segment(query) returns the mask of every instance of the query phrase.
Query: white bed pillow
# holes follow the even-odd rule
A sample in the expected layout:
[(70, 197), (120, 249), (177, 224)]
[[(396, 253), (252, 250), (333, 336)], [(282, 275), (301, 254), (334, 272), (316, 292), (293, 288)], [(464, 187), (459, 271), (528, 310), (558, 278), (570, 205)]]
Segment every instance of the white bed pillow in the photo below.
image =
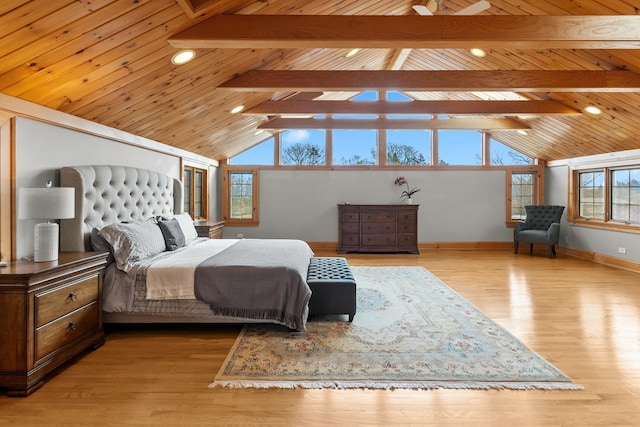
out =
[(185, 212), (174, 216), (178, 221), (179, 223), (185, 238), (185, 245), (194, 240), (198, 237), (197, 231), (195, 228), (193, 220), (189, 213)]
[(166, 244), (162, 232), (155, 219), (138, 222), (112, 224), (103, 228), (99, 231), (98, 235), (102, 237), (112, 246), (115, 259), (118, 269), (128, 273), (135, 262), (160, 253), (166, 251)]

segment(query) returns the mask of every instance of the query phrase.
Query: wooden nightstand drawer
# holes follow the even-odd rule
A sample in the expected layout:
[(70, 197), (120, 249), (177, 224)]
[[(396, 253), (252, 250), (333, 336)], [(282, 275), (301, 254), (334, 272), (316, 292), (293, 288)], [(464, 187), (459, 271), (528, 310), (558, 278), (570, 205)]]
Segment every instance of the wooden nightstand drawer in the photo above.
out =
[(98, 325), (98, 312), (99, 304), (96, 302), (68, 314), (36, 330), (36, 360), (40, 359), (55, 350), (81, 337), (85, 334), (95, 329)]
[(58, 288), (52, 291), (35, 295), (36, 326), (39, 327), (77, 309), (98, 299), (98, 294), (99, 286), (97, 277), (93, 277), (86, 280), (78, 282), (74, 284)]

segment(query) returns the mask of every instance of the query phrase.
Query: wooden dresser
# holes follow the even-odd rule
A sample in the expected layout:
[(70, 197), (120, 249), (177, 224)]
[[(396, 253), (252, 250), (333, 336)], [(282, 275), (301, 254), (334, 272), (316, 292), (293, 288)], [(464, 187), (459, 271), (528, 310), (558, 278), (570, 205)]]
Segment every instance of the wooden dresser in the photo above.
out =
[(221, 239), (222, 237), (224, 225), (224, 221), (203, 220), (193, 222), (199, 237), (207, 237), (211, 239)]
[(343, 205), (338, 205), (339, 225), (339, 232), (338, 253), (357, 252), (376, 252), (383, 253), (398, 252), (419, 253), (417, 232), (418, 228), (418, 205)]
[(37, 263), (26, 261), (10, 262), (8, 266), (0, 268), (0, 387), (6, 387), (7, 393), (13, 396), (26, 396), (42, 386), (45, 375), (89, 347), (97, 348), (105, 342), (101, 313), (101, 288), (102, 272), (106, 264), (107, 253), (87, 252), (83, 253), (60, 253), (58, 261)]

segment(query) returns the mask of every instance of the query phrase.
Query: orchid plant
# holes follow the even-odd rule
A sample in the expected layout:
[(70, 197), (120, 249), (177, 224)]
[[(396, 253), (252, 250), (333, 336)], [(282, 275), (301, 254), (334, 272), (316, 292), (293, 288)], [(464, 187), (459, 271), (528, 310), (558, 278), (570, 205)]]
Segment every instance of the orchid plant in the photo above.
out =
[(401, 176), (395, 179), (395, 185), (400, 186), (406, 186), (406, 190), (402, 191), (401, 198), (410, 199), (414, 193), (421, 191), (420, 190), (420, 189), (416, 187), (411, 188), (408, 183), (408, 182), (405, 177)]

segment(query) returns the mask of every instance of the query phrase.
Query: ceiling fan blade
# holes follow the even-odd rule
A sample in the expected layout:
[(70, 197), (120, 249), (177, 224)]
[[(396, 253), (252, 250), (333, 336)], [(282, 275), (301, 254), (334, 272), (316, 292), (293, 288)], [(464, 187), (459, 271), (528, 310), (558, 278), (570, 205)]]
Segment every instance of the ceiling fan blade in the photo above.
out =
[(432, 13), (428, 8), (427, 6), (421, 5), (414, 5), (412, 7), (416, 13), (417, 13), (420, 15), (426, 16), (430, 16), (433, 14)]
[(455, 13), (454, 15), (474, 15), (486, 10), (491, 6), (489, 2), (485, 0), (481, 0)]

